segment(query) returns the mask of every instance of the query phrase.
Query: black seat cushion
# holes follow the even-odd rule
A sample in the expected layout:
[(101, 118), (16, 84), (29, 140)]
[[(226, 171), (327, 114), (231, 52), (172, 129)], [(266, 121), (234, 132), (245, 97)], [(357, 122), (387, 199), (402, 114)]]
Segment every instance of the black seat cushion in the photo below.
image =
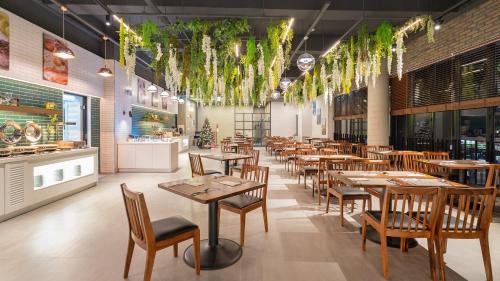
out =
[(214, 170), (204, 170), (204, 174), (207, 175), (218, 174), (222, 174), (221, 172)]
[[(403, 227), (402, 225), (403, 230), (407, 229), (409, 220), (410, 220), (411, 229), (415, 229), (416, 225), (416, 221), (414, 218), (410, 218), (407, 214), (403, 214), (400, 212), (390, 212), (389, 215), (387, 224), (387, 228), (391, 228), (392, 224), (393, 216), (397, 216), (395, 218), (394, 227), (395, 229), (399, 229), (401, 225), (401, 216), (403, 216)], [(370, 210), (365, 212), (366, 214), (379, 221), (380, 222), (381, 221), (382, 213), (381, 211), (374, 211)], [(418, 230), (422, 230), (422, 223), (418, 223)]]
[[(457, 229), (460, 230), (463, 228), (463, 221), (453, 216), (451, 216), (450, 221), (449, 230), (454, 230), (455, 227), (458, 220), (458, 225)], [(442, 229), (446, 229), (447, 227), (448, 217), (448, 213), (443, 213), (443, 218)], [(424, 216), (422, 213), (420, 216), (420, 220), (421, 222), (424, 220)], [(466, 226), (469, 227), (469, 225)], [(430, 214), (429, 215), (430, 217)]]
[(261, 201), (262, 199), (257, 197), (245, 194), (240, 194), (242, 195), (238, 195), (228, 198), (219, 201), (219, 203), (225, 205), (235, 208), (241, 209), (253, 204)]
[(161, 241), (175, 236), (183, 233), (187, 231), (190, 231), (198, 227), (197, 225), (186, 219), (180, 216), (171, 217), (152, 222), (152, 226), (156, 241)]
[(357, 188), (347, 187), (341, 187), (337, 186), (333, 188), (336, 192), (343, 195), (344, 196), (365, 196), (369, 197), (371, 195), (367, 192)]

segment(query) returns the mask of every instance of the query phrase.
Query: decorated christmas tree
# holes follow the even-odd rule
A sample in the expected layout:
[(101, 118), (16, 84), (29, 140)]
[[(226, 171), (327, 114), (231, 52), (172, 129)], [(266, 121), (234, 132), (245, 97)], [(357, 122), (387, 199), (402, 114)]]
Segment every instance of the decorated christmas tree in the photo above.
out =
[(200, 133), (201, 146), (204, 147), (208, 145), (212, 144), (213, 140), (213, 133), (208, 118), (205, 118), (204, 123), (202, 129)]

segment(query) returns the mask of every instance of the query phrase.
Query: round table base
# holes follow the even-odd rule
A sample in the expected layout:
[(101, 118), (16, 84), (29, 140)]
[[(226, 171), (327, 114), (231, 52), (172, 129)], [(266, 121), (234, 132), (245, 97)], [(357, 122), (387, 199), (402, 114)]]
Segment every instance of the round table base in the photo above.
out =
[[(224, 268), (229, 266), (237, 262), (240, 258), (242, 254), (242, 249), (240, 245), (234, 241), (228, 239), (218, 238), (218, 245), (213, 247), (209, 245), (208, 239), (201, 240), (200, 245), (200, 261), (202, 270), (212, 270)], [(194, 268), (194, 246), (190, 245), (184, 252), (184, 259), (185, 263)]]
[[(380, 236), (378, 232), (370, 226), (368, 224), (367, 229), (367, 240), (369, 240), (375, 243), (380, 244)], [(401, 239), (398, 237), (387, 237), (387, 246), (389, 247), (396, 248), (400, 248)], [(408, 247), (411, 248), (418, 246), (418, 242), (415, 239), (411, 238), (407, 238), (406, 241), (408, 243)], [(360, 228), (360, 233), (362, 232), (362, 228)]]

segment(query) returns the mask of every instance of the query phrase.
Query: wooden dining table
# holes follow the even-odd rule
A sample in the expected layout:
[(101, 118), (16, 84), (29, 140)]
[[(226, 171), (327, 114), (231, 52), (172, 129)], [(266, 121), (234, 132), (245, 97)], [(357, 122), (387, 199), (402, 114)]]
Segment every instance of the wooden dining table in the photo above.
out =
[(457, 170), (459, 171), (459, 183), (465, 183), (465, 172), (469, 170), (485, 170), (489, 169), (492, 164), (482, 160), (451, 160), (429, 159), (419, 159), (418, 162), (425, 164), (430, 165), (448, 170), (448, 171)]
[(328, 159), (333, 160), (359, 160), (364, 159), (360, 157), (355, 155), (320, 155), (314, 154), (316, 155), (300, 155), (298, 158), (304, 161), (309, 162), (319, 162), (320, 158)]
[[(328, 174), (331, 175), (334, 180), (337, 180), (348, 186), (355, 188), (382, 188), (382, 198), (384, 198), (385, 188), (389, 186), (411, 186), (444, 187), (467, 187), (467, 186), (459, 183), (436, 177), (423, 173), (408, 171), (329, 171)], [(367, 233), (367, 239), (380, 244), (379, 234), (375, 229), (368, 228)], [(391, 247), (400, 248), (400, 239), (396, 237), (387, 237), (387, 245)], [(419, 244), (413, 239), (407, 239), (409, 247), (415, 247)], [(392, 209), (392, 203), (388, 205)]]
[(235, 161), (249, 158), (253, 157), (250, 155), (234, 153), (215, 153), (213, 154), (201, 154), (200, 157), (224, 162), (224, 175), (229, 175), (230, 161)]
[[(201, 241), (200, 250), (200, 259), (201, 269), (208, 270), (218, 269), (230, 266), (239, 260), (242, 254), (242, 248), (238, 243), (232, 240), (219, 237), (218, 220), (218, 202), (223, 199), (227, 198), (257, 189), (261, 188), (266, 184), (230, 176), (212, 175), (208, 175), (191, 179), (166, 182), (158, 184), (158, 188), (174, 193), (178, 195), (203, 204), (208, 204), (209, 211), (208, 216), (209, 234), (207, 239)], [(194, 246), (190, 245), (184, 252), (184, 262), (194, 268)]]

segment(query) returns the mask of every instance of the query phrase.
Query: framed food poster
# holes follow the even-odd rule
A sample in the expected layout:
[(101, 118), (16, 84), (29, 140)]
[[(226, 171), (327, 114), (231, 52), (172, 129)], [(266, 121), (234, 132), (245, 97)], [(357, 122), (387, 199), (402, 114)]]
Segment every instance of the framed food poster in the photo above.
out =
[(165, 97), (161, 97), (162, 103), (162, 108), (163, 110), (167, 110), (168, 108), (168, 97), (164, 96)]
[(7, 70), (9, 70), (10, 58), (10, 54), (9, 25), (10, 25), (9, 21), (9, 17), (7, 13), (3, 11), (0, 11), (0, 69)]
[(61, 45), (65, 45), (62, 41), (57, 39), (53, 36), (43, 33), (43, 79), (49, 81), (60, 84), (64, 85), (68, 85), (68, 61), (64, 59), (53, 56), (53, 51)]
[(140, 79), (138, 79), (137, 88), (137, 100), (138, 104), (145, 105), (146, 105), (146, 84), (144, 80)]
[(151, 94), (152, 106), (154, 107), (158, 107), (159, 105), (159, 93), (157, 92), (152, 92)]

